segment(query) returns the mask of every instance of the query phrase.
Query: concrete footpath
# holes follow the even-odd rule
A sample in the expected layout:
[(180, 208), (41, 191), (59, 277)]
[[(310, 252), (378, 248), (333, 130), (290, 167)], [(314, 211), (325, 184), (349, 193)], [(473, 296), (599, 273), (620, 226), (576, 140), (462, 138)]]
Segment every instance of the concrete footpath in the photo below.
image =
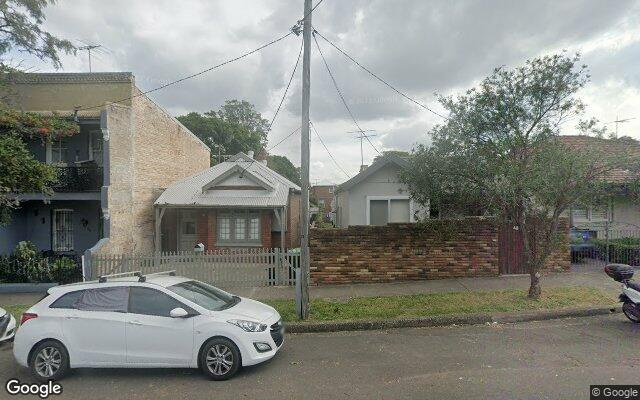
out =
[[(518, 289), (527, 289), (529, 285), (529, 275), (510, 275), (495, 277), (469, 278), (382, 283), (312, 286), (310, 292), (311, 298), (325, 298), (346, 299), (354, 297), (388, 296), (471, 291), (488, 291)], [(588, 286), (604, 289), (614, 301), (620, 293), (620, 285), (600, 271), (579, 271), (566, 273), (554, 273), (543, 276), (542, 281), (543, 290), (547, 288), (574, 286)], [(237, 295), (257, 299), (294, 299), (295, 291), (294, 287), (256, 287), (254, 288), (222, 288)], [(0, 294), (0, 305), (33, 304), (44, 296), (40, 293), (20, 294)]]

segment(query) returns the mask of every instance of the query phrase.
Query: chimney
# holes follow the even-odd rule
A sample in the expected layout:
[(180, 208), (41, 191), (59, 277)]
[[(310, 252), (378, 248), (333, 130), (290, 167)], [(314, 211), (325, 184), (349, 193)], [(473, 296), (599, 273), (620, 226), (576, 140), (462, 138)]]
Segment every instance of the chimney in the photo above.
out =
[(248, 157), (253, 159), (254, 155), (254, 151), (253, 150), (249, 150), (247, 153)]
[(361, 165), (360, 168), (360, 172), (365, 171), (363, 170), (367, 169), (368, 165)]

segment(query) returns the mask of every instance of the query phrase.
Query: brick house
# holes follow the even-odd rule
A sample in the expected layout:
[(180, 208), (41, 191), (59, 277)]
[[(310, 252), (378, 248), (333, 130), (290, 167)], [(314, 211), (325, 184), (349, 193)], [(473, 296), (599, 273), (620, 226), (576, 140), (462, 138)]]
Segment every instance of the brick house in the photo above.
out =
[(43, 143), (39, 140), (26, 143), (36, 159), (44, 163), (54, 164), (59, 172), (59, 180), (51, 197), (36, 193), (20, 195), (21, 207), (14, 214), (10, 226), (0, 227), (0, 253), (9, 253), (19, 241), (30, 240), (41, 250), (56, 253), (80, 255), (86, 251), (105, 253), (148, 253), (153, 251), (154, 235), (154, 212), (153, 203), (162, 190), (175, 181), (203, 170), (209, 167), (209, 148), (174, 118), (142, 93), (135, 85), (134, 75), (127, 72), (112, 73), (31, 73), (21, 74), (12, 79), (8, 91), (7, 104), (13, 108), (47, 115), (54, 113), (76, 119), (81, 127), (78, 135), (53, 142)]
[(192, 251), (197, 243), (202, 243), (207, 251), (223, 248), (290, 248), (299, 246), (300, 194), (300, 187), (267, 167), (265, 162), (253, 159), (250, 151), (249, 155), (238, 153), (227, 160), (199, 173), (179, 181), (168, 187), (155, 202), (156, 212), (156, 251)]
[(318, 208), (318, 213), (322, 214), (323, 218), (334, 221), (332, 208), (334, 195), (335, 185), (317, 185), (310, 188), (310, 194), (313, 199), (317, 202)]

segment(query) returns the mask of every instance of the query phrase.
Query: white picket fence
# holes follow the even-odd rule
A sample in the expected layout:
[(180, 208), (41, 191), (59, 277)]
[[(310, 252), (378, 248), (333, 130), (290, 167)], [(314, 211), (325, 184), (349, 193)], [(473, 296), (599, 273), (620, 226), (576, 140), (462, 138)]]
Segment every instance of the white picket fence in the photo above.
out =
[(227, 249), (204, 253), (186, 252), (166, 252), (148, 255), (92, 255), (91, 260), (91, 279), (97, 279), (102, 275), (124, 272), (139, 271), (146, 273), (174, 270), (179, 275), (188, 277), (222, 287), (251, 287), (281, 285), (295, 285), (295, 270), (299, 267), (300, 261), (299, 253), (277, 249), (259, 249)]

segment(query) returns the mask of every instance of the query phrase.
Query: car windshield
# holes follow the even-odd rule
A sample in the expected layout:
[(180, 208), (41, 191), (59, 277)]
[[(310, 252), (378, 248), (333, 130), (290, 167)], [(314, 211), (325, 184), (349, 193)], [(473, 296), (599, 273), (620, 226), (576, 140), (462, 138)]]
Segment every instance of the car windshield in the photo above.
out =
[(169, 286), (168, 289), (177, 294), (209, 310), (216, 311), (228, 308), (238, 303), (240, 299), (225, 292), (215, 287), (199, 281), (187, 281), (175, 285)]

